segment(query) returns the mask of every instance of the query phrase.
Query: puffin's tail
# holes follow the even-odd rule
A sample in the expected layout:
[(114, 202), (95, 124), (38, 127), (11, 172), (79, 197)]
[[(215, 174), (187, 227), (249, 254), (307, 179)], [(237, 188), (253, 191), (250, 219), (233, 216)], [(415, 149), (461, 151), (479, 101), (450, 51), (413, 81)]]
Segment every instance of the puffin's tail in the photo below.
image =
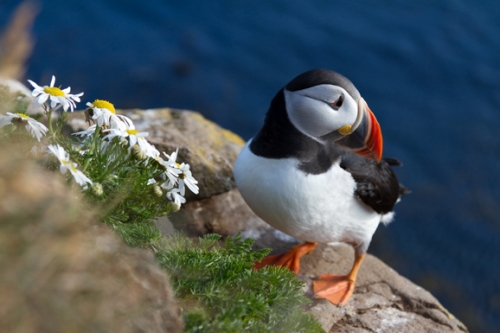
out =
[(399, 185), (399, 197), (401, 197), (406, 194), (410, 194), (412, 191), (408, 188), (402, 184), (400, 182)]
[[(400, 160), (394, 158), (390, 158), (384, 157), (383, 160), (387, 162), (390, 166), (403, 166), (403, 163), (399, 161)], [(399, 196), (398, 201), (400, 200), (403, 195), (408, 194), (412, 192), (410, 189), (403, 185), (404, 184), (399, 183)]]

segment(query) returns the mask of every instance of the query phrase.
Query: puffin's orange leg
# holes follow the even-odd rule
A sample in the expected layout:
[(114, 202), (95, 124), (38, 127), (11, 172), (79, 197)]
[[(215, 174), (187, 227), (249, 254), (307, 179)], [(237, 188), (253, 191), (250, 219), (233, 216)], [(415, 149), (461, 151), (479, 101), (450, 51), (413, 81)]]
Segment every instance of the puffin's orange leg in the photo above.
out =
[(327, 274), (319, 275), (317, 280), (313, 281), (313, 289), (315, 294), (314, 298), (326, 299), (333, 304), (341, 307), (345, 305), (352, 295), (353, 293), (358, 272), (361, 264), (366, 254), (364, 253), (355, 256), (355, 261), (349, 275), (335, 275)]
[(293, 248), (288, 252), (280, 255), (269, 256), (265, 258), (258, 262), (255, 262), (253, 268), (255, 269), (259, 269), (270, 265), (286, 267), (288, 268), (296, 274), (298, 274), (300, 267), (300, 258), (304, 255), (312, 251), (316, 247), (317, 243), (313, 242), (308, 242), (297, 246)]

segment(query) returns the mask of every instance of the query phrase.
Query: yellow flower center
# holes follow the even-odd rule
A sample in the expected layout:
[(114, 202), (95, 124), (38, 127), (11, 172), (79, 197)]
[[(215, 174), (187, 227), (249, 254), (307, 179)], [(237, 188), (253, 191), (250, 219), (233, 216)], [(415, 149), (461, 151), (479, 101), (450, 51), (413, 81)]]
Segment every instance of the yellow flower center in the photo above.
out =
[(44, 87), (44, 92), (53, 96), (60, 96), (65, 97), (65, 93), (59, 88), (55, 87), (46, 87), (45, 89)]
[(96, 99), (92, 104), (94, 107), (99, 108), (103, 108), (107, 109), (114, 114), (116, 114), (116, 112), (113, 104), (109, 102), (110, 101)]
[(28, 115), (21, 113), (15, 113), (18, 115), (23, 119), (29, 119), (30, 117)]
[(133, 129), (127, 129), (126, 132), (130, 135), (137, 135), (138, 133), (138, 131)]

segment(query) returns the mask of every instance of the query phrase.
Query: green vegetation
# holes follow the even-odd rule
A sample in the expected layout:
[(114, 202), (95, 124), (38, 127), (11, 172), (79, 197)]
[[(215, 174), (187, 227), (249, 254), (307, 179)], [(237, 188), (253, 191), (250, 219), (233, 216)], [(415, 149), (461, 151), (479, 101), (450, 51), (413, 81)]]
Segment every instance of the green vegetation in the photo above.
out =
[(252, 269), (254, 261), (262, 259), (270, 250), (251, 251), (253, 240), (249, 239), (243, 240), (239, 236), (227, 238), (224, 243), (220, 243), (220, 236), (215, 234), (207, 235), (196, 243), (178, 234), (162, 240), (163, 248), (156, 253), (161, 266), (168, 271), (182, 307), (187, 310), (184, 314), (187, 332), (323, 332), (322, 328), (312, 317), (303, 311), (302, 306), (310, 301), (303, 296), (302, 287), (303, 283), (295, 277), (293, 273), (286, 269), (273, 267), (262, 269), (258, 271)]

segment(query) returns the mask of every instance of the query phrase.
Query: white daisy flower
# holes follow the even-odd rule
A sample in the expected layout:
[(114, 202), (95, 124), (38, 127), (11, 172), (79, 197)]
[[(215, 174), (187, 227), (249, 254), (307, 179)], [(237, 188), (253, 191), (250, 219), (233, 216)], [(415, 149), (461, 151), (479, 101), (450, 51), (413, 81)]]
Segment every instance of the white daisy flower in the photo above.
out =
[[(137, 143), (136, 143), (140, 148), (143, 151), (149, 156), (148, 153), (154, 154), (154, 150), (157, 150), (149, 144), (149, 143), (144, 137), (148, 135), (148, 133), (147, 132), (143, 132), (139, 133), (139, 132), (136, 134), (137, 138)], [(146, 135), (144, 136), (137, 136), (141, 134), (142, 133)], [(129, 133), (129, 138), (131, 137)], [(132, 130), (127, 130), (130, 131)]]
[(164, 152), (163, 153), (168, 159), (168, 163), (179, 166), (179, 165), (176, 161), (176, 159), (178, 155), (178, 147), (175, 152), (174, 152), (170, 155), (169, 155)]
[(121, 115), (117, 115), (114, 105), (108, 101), (96, 99), (93, 103), (89, 103), (85, 104), (92, 110), (92, 118), (96, 124), (100, 127), (104, 126), (107, 128), (112, 128), (124, 130), (131, 129), (135, 129), (135, 128), (131, 119), (125, 116)]
[(118, 123), (111, 123), (111, 128), (124, 129), (124, 130), (129, 129), (135, 129), (135, 127), (131, 119), (123, 115), (117, 115), (117, 117), (119, 121)]
[(77, 169), (77, 164), (69, 159), (69, 153), (64, 150), (64, 148), (58, 145), (49, 145), (48, 148), (52, 153), (61, 163), (60, 167), (60, 171), (63, 175), (69, 170), (76, 182), (80, 185), (85, 189), (88, 187), (88, 183), (92, 185), (92, 182), (84, 173)]
[(109, 102), (104, 100), (100, 100), (96, 99), (93, 103), (88, 102), (86, 105), (91, 109), (92, 113), (91, 117), (97, 125), (97, 126), (102, 127), (103, 125), (109, 128), (111, 126), (111, 122), (115, 122), (115, 123), (119, 122), (118, 118), (117, 118), (115, 109), (113, 104)]
[(151, 144), (145, 139), (143, 137), (139, 137), (136, 145), (131, 148), (132, 152), (134, 156), (141, 160), (145, 160), (148, 157), (157, 160), (159, 159), (160, 155), (159, 151)]
[(7, 115), (0, 115), (0, 128), (1, 128), (9, 124), (26, 124), (25, 127), (28, 132), (39, 141), (43, 135), (45, 135), (48, 129), (46, 126), (25, 114), (21, 113), (15, 113), (7, 112)]
[(167, 192), (167, 198), (172, 201), (177, 205), (177, 209), (180, 208), (181, 204), (185, 203), (186, 201), (186, 199), (180, 194), (180, 190), (178, 188), (174, 188)]
[(68, 111), (69, 108), (72, 112), (76, 106), (76, 102), (81, 102), (79, 97), (83, 95), (83, 92), (78, 94), (70, 94), (71, 89), (72, 88), (68, 87), (62, 90), (59, 88), (54, 86), (56, 78), (53, 75), (50, 86), (45, 86), (41, 87), (31, 80), (27, 80), (34, 88), (32, 92), (32, 96), (35, 97), (35, 107), (43, 105), (50, 100), (50, 107), (55, 110), (62, 106), (64, 111)]
[[(174, 172), (175, 174), (176, 180), (175, 182), (173, 178), (169, 177), (170, 182), (171, 183), (167, 185), (171, 188), (175, 185), (176, 181), (178, 182), (181, 195), (185, 196), (185, 186), (187, 186), (194, 194), (198, 194), (199, 190), (198, 185), (197, 187), (198, 182), (192, 175), (189, 164), (183, 163), (179, 164), (176, 160), (178, 155), (178, 148), (177, 150), (170, 155), (170, 156), (165, 153), (163, 154), (168, 158), (168, 162), (161, 163), (167, 168), (167, 172), (171, 170), (178, 170)], [(167, 177), (169, 174), (167, 173)]]
[(178, 149), (177, 147), (176, 151), (169, 155), (164, 152), (163, 153), (167, 159), (167, 161), (162, 160), (162, 164), (166, 166), (170, 166), (170, 167), (180, 171), (179, 169), (180, 165), (176, 160), (178, 155)]
[(112, 128), (105, 131), (110, 132), (110, 134), (106, 135), (105, 138), (110, 141), (114, 138), (117, 137), (128, 139), (129, 146), (129, 150), (137, 144), (138, 144), (141, 149), (145, 151), (145, 150), (149, 148), (146, 147), (147, 142), (144, 138), (148, 136), (148, 132), (139, 132), (134, 129), (128, 129), (124, 130), (116, 128)]
[[(167, 181), (166, 186), (164, 183), (166, 190), (173, 188), (176, 183), (177, 185), (178, 178), (181, 171), (177, 166), (174, 158), (174, 162), (168, 161), (163, 160), (161, 157), (158, 157), (158, 162), (165, 168), (165, 172), (161, 174), (162, 178)], [(165, 156), (169, 157), (168, 155), (164, 153)], [(175, 153), (171, 154), (174, 155)]]
[(140, 143), (139, 145), (144, 151), (146, 155), (147, 156), (153, 159), (158, 160), (160, 156), (160, 154), (156, 147), (143, 138), (139, 138), (138, 142)]
[(198, 185), (197, 187), (198, 182), (192, 175), (189, 164), (183, 163), (181, 164), (180, 164), (179, 168), (181, 172), (178, 177), (179, 177), (179, 186), (180, 194), (184, 196), (185, 194), (185, 186), (187, 186), (194, 194), (198, 194), (199, 190)]
[(88, 184), (92, 185), (92, 181), (81, 171), (76, 169), (76, 163), (73, 163), (73, 167), (69, 169), (75, 180), (83, 189), (87, 189), (88, 188)]
[[(167, 180), (160, 185), (160, 186), (167, 191), (169, 191), (174, 188), (174, 187), (176, 183), (166, 179), (167, 174), (166, 172), (160, 175), (160, 176), (163, 180)], [(177, 178), (174, 179), (177, 180)]]

